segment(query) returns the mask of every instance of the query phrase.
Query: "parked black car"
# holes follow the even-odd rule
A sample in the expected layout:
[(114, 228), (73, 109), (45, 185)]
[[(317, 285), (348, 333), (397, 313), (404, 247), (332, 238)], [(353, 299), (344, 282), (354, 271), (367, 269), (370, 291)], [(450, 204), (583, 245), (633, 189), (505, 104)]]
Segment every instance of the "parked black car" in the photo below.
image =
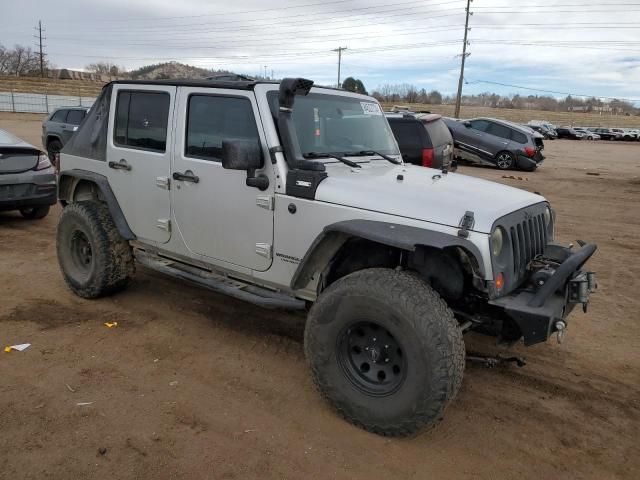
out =
[(399, 146), (404, 162), (438, 169), (445, 168), (451, 170), (456, 169), (453, 160), (453, 137), (440, 115), (408, 112), (388, 113), (386, 116)]
[(558, 127), (556, 130), (558, 138), (565, 138), (577, 140), (581, 140), (584, 135), (570, 127)]
[(593, 128), (588, 128), (588, 130), (600, 135), (601, 139), (604, 140), (617, 140), (621, 138), (620, 135), (607, 128), (601, 128), (591, 127)]

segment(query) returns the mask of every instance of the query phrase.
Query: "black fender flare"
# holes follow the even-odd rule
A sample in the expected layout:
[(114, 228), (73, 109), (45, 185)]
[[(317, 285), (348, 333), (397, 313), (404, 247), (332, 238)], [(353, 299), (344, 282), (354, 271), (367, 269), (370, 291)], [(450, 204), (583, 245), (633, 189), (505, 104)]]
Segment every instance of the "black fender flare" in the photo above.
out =
[(81, 180), (85, 180), (94, 183), (99, 191), (100, 197), (107, 205), (110, 213), (121, 236), (126, 240), (134, 240), (137, 238), (130, 228), (115, 196), (109, 184), (107, 177), (97, 173), (80, 169), (71, 169), (60, 173), (58, 181), (58, 197), (61, 201), (72, 202), (73, 187)]
[(451, 247), (460, 247), (475, 261), (479, 274), (484, 276), (484, 270), (481, 253), (474, 243), (465, 238), (440, 232), (428, 230), (422, 228), (386, 222), (369, 220), (347, 220), (328, 225), (323, 230), (316, 238), (300, 263), (291, 280), (291, 290), (297, 290), (305, 287), (311, 280), (316, 271), (323, 269), (349, 238), (360, 238), (408, 251), (414, 251), (421, 246), (434, 247), (440, 249)]

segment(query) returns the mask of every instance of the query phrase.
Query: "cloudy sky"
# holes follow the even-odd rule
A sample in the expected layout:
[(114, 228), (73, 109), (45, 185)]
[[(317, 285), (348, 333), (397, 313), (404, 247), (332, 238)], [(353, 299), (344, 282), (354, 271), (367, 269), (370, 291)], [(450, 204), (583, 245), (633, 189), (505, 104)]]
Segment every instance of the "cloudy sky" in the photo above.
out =
[[(362, 79), (369, 91), (386, 83), (408, 83), (446, 93), (456, 92), (467, 0), (283, 0), (272, 2), (253, 0), (222, 1), (218, 0), (62, 0), (50, 1), (23, 0), (4, 3), (0, 20), (0, 44), (34, 44), (34, 27), (40, 18), (46, 30), (46, 50), (53, 65), (79, 69), (92, 62), (106, 60), (128, 68), (174, 60), (205, 67), (222, 68), (253, 75), (266, 69), (278, 76), (306, 76), (323, 85), (337, 82), (337, 54), (331, 50), (343, 46), (342, 78), (352, 76)], [(529, 0), (523, 3), (506, 0), (473, 0), (471, 10), (465, 93), (493, 92), (529, 94), (513, 85), (555, 92), (626, 98), (640, 102), (640, 0)]]

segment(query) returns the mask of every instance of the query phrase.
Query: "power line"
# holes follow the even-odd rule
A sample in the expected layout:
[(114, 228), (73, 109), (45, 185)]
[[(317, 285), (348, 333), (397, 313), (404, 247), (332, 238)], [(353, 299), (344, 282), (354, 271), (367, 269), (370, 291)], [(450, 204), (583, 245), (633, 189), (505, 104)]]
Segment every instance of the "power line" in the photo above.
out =
[(640, 102), (640, 99), (633, 99), (621, 97), (611, 97), (596, 95), (591, 95), (572, 93), (550, 90), (538, 89), (530, 87), (491, 81), (485, 80), (471, 80), (465, 83), (470, 84), (477, 84), (482, 83), (521, 89), (540, 92), (579, 97), (585, 97), (598, 98), (612, 100), (618, 100), (632, 102)]
[[(415, 14), (417, 8), (431, 8), (435, 6), (447, 5), (461, 2), (461, 0), (450, 0), (445, 2), (425, 4), (422, 0), (412, 0), (389, 4), (320, 12), (311, 12), (273, 17), (222, 21), (215, 21), (216, 27), (214, 31), (222, 31), (235, 30), (240, 27), (232, 27), (225, 29), (217, 28), (217, 25), (226, 25), (253, 22), (268, 22), (260, 25), (248, 25), (248, 29), (263, 26), (271, 26), (283, 24), (301, 25), (299, 20), (291, 21), (295, 18), (312, 17), (307, 20), (314, 22), (333, 20), (343, 20), (349, 17), (360, 17), (364, 15), (370, 15), (392, 13), (401, 10), (410, 10)], [(194, 23), (167, 25), (154, 25), (138, 27), (134, 31), (129, 27), (118, 27), (105, 29), (88, 27), (91, 32), (123, 32), (137, 35), (141, 32), (151, 32), (155, 31), (166, 32), (171, 29), (186, 28), (193, 32), (193, 27), (204, 26), (211, 28), (211, 20), (203, 23)], [(328, 18), (321, 18), (322, 15), (338, 14), (340, 16)], [(366, 12), (384, 7), (386, 10), (368, 13)], [(413, 6), (401, 9), (388, 7), (398, 7), (412, 4)], [(458, 8), (437, 10), (435, 12), (450, 11)], [(343, 15), (349, 12), (359, 12), (351, 15)]]

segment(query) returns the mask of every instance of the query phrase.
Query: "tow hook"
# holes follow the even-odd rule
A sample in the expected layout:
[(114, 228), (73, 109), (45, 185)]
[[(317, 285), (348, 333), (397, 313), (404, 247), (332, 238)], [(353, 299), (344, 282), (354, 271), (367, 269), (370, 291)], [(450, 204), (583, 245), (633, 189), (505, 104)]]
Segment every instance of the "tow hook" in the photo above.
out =
[(567, 324), (564, 321), (560, 320), (555, 323), (555, 327), (557, 332), (557, 341), (560, 345), (563, 341), (564, 337), (566, 333)]

